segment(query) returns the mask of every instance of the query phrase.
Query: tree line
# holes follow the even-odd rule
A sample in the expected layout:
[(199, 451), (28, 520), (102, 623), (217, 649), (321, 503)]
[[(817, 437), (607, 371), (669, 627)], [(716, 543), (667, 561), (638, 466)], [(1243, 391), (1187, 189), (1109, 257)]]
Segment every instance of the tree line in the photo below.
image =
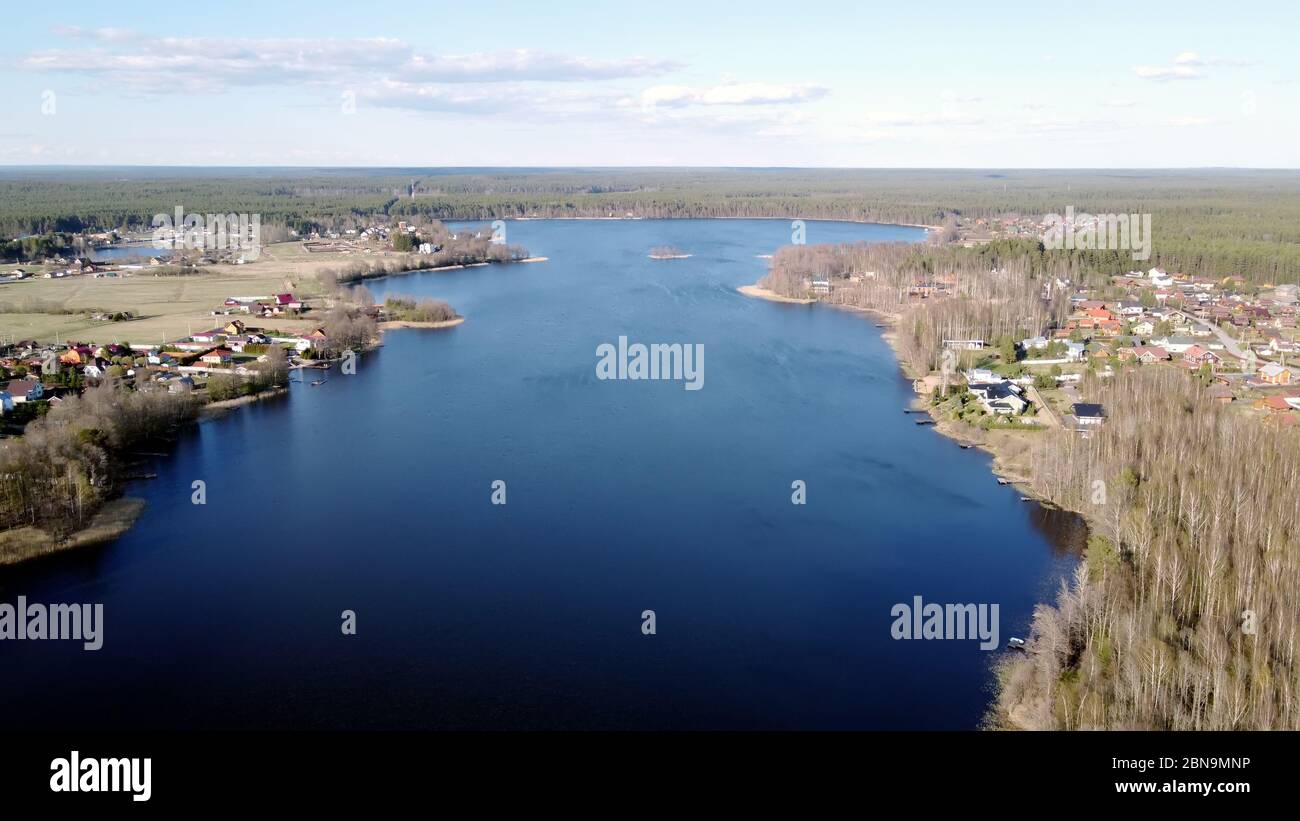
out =
[(943, 226), (951, 221), (1063, 213), (1068, 206), (1089, 213), (1150, 213), (1153, 217), (1153, 257), (1136, 263), (1127, 252), (1115, 255), (1126, 266), (1155, 265), (1200, 275), (1241, 275), (1259, 282), (1300, 282), (1300, 172), (1235, 170), (1146, 171), (799, 169), (578, 169), (535, 171), (416, 169), (301, 169), (199, 169), (183, 174), (167, 169), (25, 169), (0, 172), (0, 236), (147, 227), (154, 213), (171, 213), (177, 204), (197, 213), (261, 213), (263, 227), (277, 225), (305, 231), (352, 228), (378, 219), (415, 218), (470, 221), (530, 217), (600, 217), (629, 215), (646, 218), (738, 217), (839, 219)]
[(1300, 480), (1300, 440), (1292, 433), (1207, 399), (1202, 383), (1172, 369), (1146, 368), (1105, 381), (1091, 378), (1084, 388), (1106, 407), (1107, 422), (1091, 439), (1060, 432), (1039, 442), (1032, 461), (1034, 490), (1063, 507), (1084, 512), (1093, 530), (1085, 562), (1058, 594), (1055, 606), (1040, 605), (1035, 611), (1028, 653), (1003, 664), (992, 724), (1041, 729), (1149, 729), (1188, 730), (1300, 729), (1300, 608), (1300, 509), (1294, 494)]

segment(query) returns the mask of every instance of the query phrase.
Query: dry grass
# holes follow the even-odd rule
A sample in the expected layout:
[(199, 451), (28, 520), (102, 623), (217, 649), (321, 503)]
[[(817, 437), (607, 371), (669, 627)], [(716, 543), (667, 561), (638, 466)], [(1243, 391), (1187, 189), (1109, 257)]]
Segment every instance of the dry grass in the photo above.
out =
[[(331, 253), (307, 255), (296, 242), (266, 246), (259, 261), (244, 265), (220, 265), (201, 268), (201, 273), (180, 277), (155, 277), (147, 269), (131, 272), (132, 276), (96, 279), (88, 276), (53, 279), (38, 278), (0, 284), (0, 302), (20, 307), (28, 302), (68, 309), (128, 311), (140, 318), (127, 322), (96, 322), (86, 314), (0, 313), (0, 336), (42, 341), (69, 340), (104, 343), (128, 341), (140, 343), (174, 339), (212, 327), (217, 321), (210, 313), (229, 296), (265, 296), (291, 289), (303, 297), (321, 292), (316, 278), (321, 269), (342, 264), (359, 257)], [(304, 330), (312, 324), (310, 320), (277, 319), (264, 322), (274, 327)]]
[(130, 529), (145, 506), (144, 500), (133, 498), (123, 498), (107, 502), (92, 518), (86, 527), (72, 534), (68, 539), (60, 541), (47, 531), (32, 527), (24, 527), (0, 532), (0, 565), (13, 564), (52, 553), (101, 543), (117, 538)]

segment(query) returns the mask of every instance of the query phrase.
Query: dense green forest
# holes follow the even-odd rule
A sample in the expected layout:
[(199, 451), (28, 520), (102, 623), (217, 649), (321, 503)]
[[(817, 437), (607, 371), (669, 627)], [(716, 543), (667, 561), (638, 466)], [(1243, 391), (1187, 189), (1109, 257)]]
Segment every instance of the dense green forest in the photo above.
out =
[(1154, 257), (1143, 264), (1208, 275), (1240, 274), (1260, 282), (1300, 281), (1300, 171), (1223, 170), (1149, 171), (770, 169), (395, 169), (31, 168), (0, 171), (0, 234), (7, 238), (50, 232), (146, 227), (155, 213), (170, 213), (178, 204), (193, 212), (261, 213), (263, 224), (278, 224), (301, 230), (317, 227), (344, 228), (379, 216), (463, 220), (529, 217), (599, 217), (632, 215), (649, 218), (729, 217), (828, 218), (937, 225), (949, 219), (1063, 213), (1067, 206), (1089, 213), (1152, 213)]

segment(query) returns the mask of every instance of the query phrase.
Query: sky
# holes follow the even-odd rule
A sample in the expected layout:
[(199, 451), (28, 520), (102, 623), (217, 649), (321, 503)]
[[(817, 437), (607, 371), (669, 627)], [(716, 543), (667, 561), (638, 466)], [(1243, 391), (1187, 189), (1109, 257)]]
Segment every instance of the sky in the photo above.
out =
[(620, 2), (498, 2), (397, 4), (260, 2), (182, 3), (80, 2), (28, 4), (8, 13), (0, 61), (0, 165), (425, 166), (726, 166), (1031, 168), (1300, 167), (1300, 5), (1291, 2), (1014, 4), (966, 3), (768, 2), (764, 0)]

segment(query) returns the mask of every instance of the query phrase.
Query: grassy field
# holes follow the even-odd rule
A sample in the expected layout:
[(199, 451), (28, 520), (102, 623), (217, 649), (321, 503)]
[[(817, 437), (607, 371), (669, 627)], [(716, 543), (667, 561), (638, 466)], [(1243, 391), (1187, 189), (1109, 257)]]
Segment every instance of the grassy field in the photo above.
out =
[[(321, 288), (315, 277), (321, 269), (356, 258), (334, 254), (306, 254), (297, 242), (267, 246), (258, 262), (242, 265), (220, 265), (203, 268), (202, 273), (184, 276), (155, 277), (147, 270), (133, 271), (131, 276), (98, 279), (88, 276), (48, 279), (40, 278), (0, 283), (0, 303), (20, 311), (0, 313), (0, 337), (54, 341), (153, 343), (177, 338), (220, 324), (210, 313), (229, 296), (266, 296), (291, 290), (301, 297), (319, 296)], [(88, 313), (58, 313), (50, 311), (128, 311), (138, 318), (123, 322), (93, 321)], [(307, 330), (312, 320), (275, 319), (251, 321), (254, 326)], [(27, 305), (37, 310), (22, 311)]]

